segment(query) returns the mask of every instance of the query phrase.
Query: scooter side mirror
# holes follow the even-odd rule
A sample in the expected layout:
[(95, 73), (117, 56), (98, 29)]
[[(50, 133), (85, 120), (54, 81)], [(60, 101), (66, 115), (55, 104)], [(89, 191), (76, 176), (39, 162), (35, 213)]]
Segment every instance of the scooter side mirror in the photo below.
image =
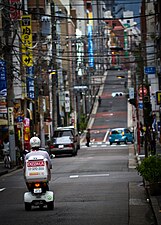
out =
[(55, 156), (56, 155), (52, 154), (50, 156), (51, 159), (55, 158)]

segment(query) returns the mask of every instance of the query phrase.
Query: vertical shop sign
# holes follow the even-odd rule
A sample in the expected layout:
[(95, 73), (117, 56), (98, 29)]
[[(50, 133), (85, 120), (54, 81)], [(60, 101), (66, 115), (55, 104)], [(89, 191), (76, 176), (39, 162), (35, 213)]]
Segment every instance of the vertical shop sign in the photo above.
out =
[(88, 9), (88, 16), (89, 20), (87, 29), (89, 30), (87, 30), (88, 34), (88, 63), (89, 67), (94, 67), (94, 60), (93, 45), (93, 36), (92, 32), (93, 28), (93, 18), (92, 9), (92, 5), (90, 5), (90, 7)]
[(31, 20), (31, 15), (24, 15), (22, 16), (21, 25), (21, 29), (22, 33), (21, 37), (22, 41), (22, 58), (23, 64), (29, 67), (33, 66), (33, 62), (32, 45), (32, 37)]
[[(127, 30), (125, 29), (124, 32), (124, 42), (125, 56), (128, 57), (129, 55), (128, 50), (129, 46), (128, 42), (128, 28)], [(129, 24), (124, 24), (124, 27), (127, 28), (131, 27), (130, 26)]]
[(0, 61), (0, 96), (6, 97), (7, 95), (7, 86), (6, 71), (6, 65), (5, 61), (1, 60)]
[(65, 112), (70, 112), (70, 100), (69, 93), (67, 90), (65, 93)]
[(27, 67), (27, 72), (26, 70), (27, 78), (27, 97), (31, 99), (34, 99), (35, 97), (34, 81), (34, 67)]
[(13, 126), (14, 124), (14, 120), (13, 111), (13, 107), (8, 107), (8, 124), (9, 126)]
[(25, 118), (24, 121), (24, 145), (25, 149), (29, 149), (30, 147), (30, 142), (29, 144), (30, 140), (30, 119), (29, 118)]
[(94, 60), (93, 51), (93, 47), (92, 32), (92, 26), (90, 25), (88, 25), (88, 49), (89, 63), (89, 67), (94, 67)]
[(7, 96), (7, 85), (6, 70), (6, 65), (5, 61), (1, 60), (0, 61), (0, 114), (7, 114), (7, 106), (6, 108), (7, 102), (6, 98)]
[(88, 64), (89, 62), (89, 67), (94, 67), (94, 60), (93, 45), (93, 36), (92, 32), (93, 26), (93, 22), (92, 18), (93, 18), (92, 12), (89, 12), (88, 15), (89, 19), (92, 19), (90, 20), (89, 20), (88, 29), (87, 33), (88, 31), (88, 55), (89, 59)]

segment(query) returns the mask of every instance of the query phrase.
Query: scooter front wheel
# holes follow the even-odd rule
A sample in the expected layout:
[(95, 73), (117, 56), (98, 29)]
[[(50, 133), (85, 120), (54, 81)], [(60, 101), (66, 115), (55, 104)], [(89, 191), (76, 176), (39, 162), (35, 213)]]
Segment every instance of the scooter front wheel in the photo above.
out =
[(25, 210), (27, 211), (31, 211), (31, 204), (30, 203), (26, 203), (25, 201)]

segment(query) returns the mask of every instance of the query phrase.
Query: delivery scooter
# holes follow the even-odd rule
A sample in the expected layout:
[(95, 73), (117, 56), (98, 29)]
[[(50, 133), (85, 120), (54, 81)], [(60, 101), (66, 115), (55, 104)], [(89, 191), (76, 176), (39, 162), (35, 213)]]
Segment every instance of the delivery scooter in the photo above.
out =
[(25, 210), (29, 212), (32, 208), (32, 206), (39, 206), (37, 207), (42, 208), (47, 205), (47, 209), (52, 210), (54, 209), (54, 193), (51, 191), (49, 191), (49, 184), (50, 176), (48, 168), (48, 161), (45, 159), (40, 155), (36, 155), (34, 156), (30, 156), (28, 160), (26, 160), (24, 171), (24, 173), (26, 184), (29, 192), (25, 192), (24, 195)]

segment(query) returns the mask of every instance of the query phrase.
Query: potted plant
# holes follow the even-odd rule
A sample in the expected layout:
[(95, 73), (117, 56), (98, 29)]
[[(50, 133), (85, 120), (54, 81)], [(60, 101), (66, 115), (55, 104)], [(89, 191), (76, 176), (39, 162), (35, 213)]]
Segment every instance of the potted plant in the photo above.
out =
[(150, 189), (150, 194), (153, 195), (160, 195), (161, 193), (161, 157), (157, 156), (158, 155), (154, 155), (143, 159), (141, 163), (136, 168), (139, 173), (143, 178), (146, 183), (148, 182)]

